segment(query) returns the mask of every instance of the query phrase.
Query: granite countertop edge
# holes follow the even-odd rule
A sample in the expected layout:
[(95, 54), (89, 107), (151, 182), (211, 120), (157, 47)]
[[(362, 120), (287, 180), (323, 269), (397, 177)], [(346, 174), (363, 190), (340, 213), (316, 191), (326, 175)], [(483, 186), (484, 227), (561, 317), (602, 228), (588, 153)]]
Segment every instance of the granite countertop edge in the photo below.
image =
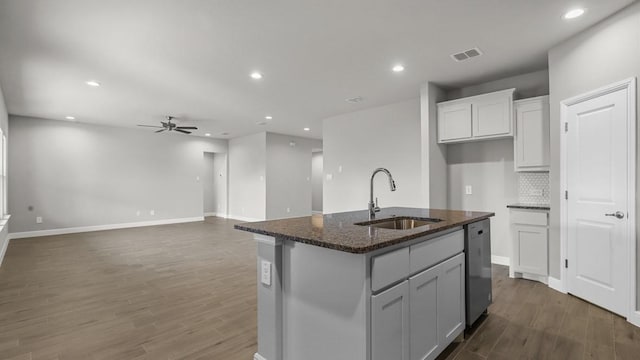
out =
[[(235, 229), (249, 232), (257, 234), (275, 237), (281, 239), (317, 246), (324, 248), (346, 252), (357, 254), (363, 254), (398, 244), (418, 238), (454, 228), (459, 227), (495, 216), (495, 213), (486, 212), (474, 217), (463, 220), (450, 222), (433, 228), (429, 228), (423, 231), (404, 233), (404, 230), (390, 230), (397, 231), (397, 237), (393, 237), (385, 241), (363, 246), (361, 245), (353, 246), (320, 239), (315, 239), (305, 236), (298, 236), (293, 234), (256, 228), (251, 226), (252, 223), (242, 223), (234, 225)], [(276, 222), (282, 220), (272, 220), (266, 222)]]
[(514, 204), (509, 204), (505, 207), (510, 208), (520, 209), (539, 210), (550, 210), (550, 205), (548, 204), (536, 204), (520, 203), (516, 203)]

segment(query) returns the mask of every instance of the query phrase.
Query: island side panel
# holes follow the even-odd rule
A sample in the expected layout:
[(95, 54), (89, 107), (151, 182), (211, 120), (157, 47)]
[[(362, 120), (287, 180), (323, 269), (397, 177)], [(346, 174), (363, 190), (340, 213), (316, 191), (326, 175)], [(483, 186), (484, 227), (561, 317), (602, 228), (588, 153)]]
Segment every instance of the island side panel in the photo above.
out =
[[(258, 327), (257, 331), (258, 351), (254, 356), (254, 360), (278, 360), (282, 359), (282, 331), (283, 327), (282, 320), (283, 309), (282, 298), (282, 241), (273, 237), (255, 234), (254, 237), (257, 243), (257, 323)], [(265, 261), (270, 263), (270, 268), (271, 274), (269, 284), (265, 284), (262, 280), (262, 266)]]
[(367, 343), (368, 331), (368, 311), (370, 291), (368, 285), (367, 254), (354, 254), (285, 240), (283, 247), (283, 310), (284, 314), (283, 335), (283, 360), (327, 360), (368, 360), (369, 352)]

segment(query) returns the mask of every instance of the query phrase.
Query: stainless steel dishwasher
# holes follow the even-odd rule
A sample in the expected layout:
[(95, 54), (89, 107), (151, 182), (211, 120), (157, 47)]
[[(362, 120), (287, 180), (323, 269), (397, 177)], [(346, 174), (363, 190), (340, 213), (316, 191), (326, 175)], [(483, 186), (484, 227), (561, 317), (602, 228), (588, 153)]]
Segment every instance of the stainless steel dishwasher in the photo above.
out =
[(466, 225), (465, 237), (466, 269), (466, 296), (465, 300), (466, 306), (466, 320), (467, 328), (471, 327), (486, 310), (492, 301), (492, 285), (491, 252), (490, 220), (486, 219)]

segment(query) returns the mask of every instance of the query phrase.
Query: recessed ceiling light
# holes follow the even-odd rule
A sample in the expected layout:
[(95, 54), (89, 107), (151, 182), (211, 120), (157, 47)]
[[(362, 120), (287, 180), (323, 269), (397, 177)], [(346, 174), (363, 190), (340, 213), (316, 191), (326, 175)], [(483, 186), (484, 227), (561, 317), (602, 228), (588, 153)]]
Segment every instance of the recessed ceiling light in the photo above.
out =
[(267, 120), (271, 120), (274, 118), (271, 116), (265, 116), (265, 119)]
[(211, 135), (212, 134), (208, 133), (203, 134), (208, 137), (211, 136)]
[(222, 136), (227, 136), (231, 134), (227, 132), (226, 132), (221, 133)]
[(75, 120), (75, 117), (73, 116), (66, 116), (65, 119), (70, 120)]
[(89, 80), (91, 81), (87, 81), (86, 84), (93, 87), (99, 87), (100, 85), (100, 83), (94, 80)]
[(263, 78), (263, 75), (261, 73), (257, 72), (254, 72), (250, 74), (251, 78), (258, 80)]
[(576, 8), (569, 11), (564, 14), (563, 18), (568, 20), (576, 18), (581, 16), (585, 13), (585, 9), (580, 8)]
[(398, 64), (398, 65), (393, 66), (392, 71), (395, 72), (401, 72), (405, 70), (403, 69), (405, 69), (403, 65)]
[(310, 131), (310, 128), (306, 127), (302, 130), (306, 131)]

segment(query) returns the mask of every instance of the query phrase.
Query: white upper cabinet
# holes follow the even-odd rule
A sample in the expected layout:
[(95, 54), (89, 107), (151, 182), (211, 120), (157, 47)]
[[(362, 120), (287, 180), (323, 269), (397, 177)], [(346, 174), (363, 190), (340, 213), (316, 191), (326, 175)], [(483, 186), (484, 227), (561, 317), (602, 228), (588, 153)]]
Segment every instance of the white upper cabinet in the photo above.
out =
[(438, 143), (450, 143), (481, 140), (512, 137), (514, 132), (513, 119), (513, 96), (515, 88), (466, 98), (438, 103)]
[(516, 131), (514, 144), (515, 162), (515, 170), (519, 172), (534, 171), (549, 171), (549, 144), (550, 134), (549, 105), (548, 96), (534, 98), (516, 101), (515, 103)]
[(471, 113), (472, 107), (470, 103), (461, 103), (459, 104), (454, 104), (442, 106), (438, 105), (438, 136), (439, 142), (462, 141), (462, 140), (471, 139), (472, 135)]

